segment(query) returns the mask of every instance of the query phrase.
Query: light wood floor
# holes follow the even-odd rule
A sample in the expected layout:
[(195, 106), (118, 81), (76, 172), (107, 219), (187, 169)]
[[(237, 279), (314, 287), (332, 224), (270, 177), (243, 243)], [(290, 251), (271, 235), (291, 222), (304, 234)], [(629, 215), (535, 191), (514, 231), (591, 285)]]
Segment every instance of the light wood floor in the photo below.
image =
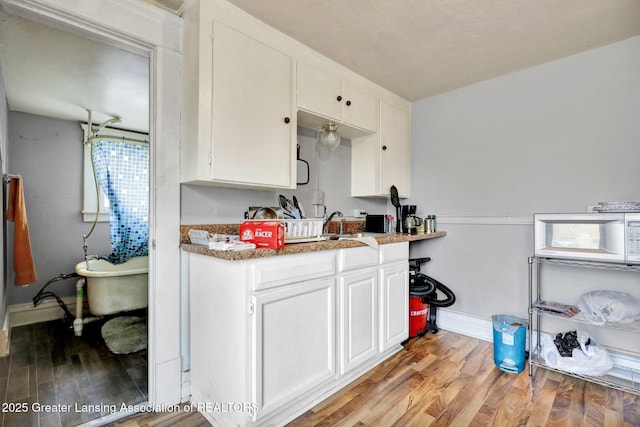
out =
[[(542, 369), (536, 370), (531, 379), (526, 371), (516, 375), (504, 373), (494, 366), (492, 344), (442, 330), (437, 334), (411, 340), (404, 350), (371, 371), (347, 388), (308, 411), (288, 425), (293, 426), (541, 426), (640, 426), (640, 396), (618, 391)], [(175, 427), (208, 425), (200, 414), (148, 414), (123, 420), (112, 425), (131, 427), (144, 426), (171, 426)]]

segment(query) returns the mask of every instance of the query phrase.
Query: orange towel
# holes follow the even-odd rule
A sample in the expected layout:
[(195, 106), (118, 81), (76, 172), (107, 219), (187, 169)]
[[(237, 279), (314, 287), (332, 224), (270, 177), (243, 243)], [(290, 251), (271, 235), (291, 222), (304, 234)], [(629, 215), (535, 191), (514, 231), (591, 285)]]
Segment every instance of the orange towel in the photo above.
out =
[(27, 285), (37, 280), (31, 248), (23, 190), (22, 181), (21, 177), (11, 178), (10, 183), (6, 219), (15, 222), (14, 233), (13, 259), (15, 274), (15, 286), (22, 286)]

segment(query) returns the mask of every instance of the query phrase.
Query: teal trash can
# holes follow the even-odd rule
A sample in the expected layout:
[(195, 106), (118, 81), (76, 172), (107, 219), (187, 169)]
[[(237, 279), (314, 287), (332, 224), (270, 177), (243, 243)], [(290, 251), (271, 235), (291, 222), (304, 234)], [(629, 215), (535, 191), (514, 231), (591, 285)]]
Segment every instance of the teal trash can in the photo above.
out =
[(527, 327), (527, 321), (518, 317), (502, 314), (492, 315), (493, 329), (494, 357), (494, 361), (497, 367), (503, 371), (509, 373), (518, 373), (524, 370), (525, 364), (526, 333)]

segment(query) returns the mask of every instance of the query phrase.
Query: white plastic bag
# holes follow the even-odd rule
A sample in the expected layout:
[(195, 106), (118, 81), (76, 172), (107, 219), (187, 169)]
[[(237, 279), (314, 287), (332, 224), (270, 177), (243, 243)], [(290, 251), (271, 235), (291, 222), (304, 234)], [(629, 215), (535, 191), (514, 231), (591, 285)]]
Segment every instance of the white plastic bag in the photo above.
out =
[(597, 290), (583, 294), (576, 305), (581, 311), (586, 319), (590, 322), (595, 324), (602, 325), (608, 322), (628, 323), (632, 322), (636, 319), (640, 319), (640, 301), (628, 293), (608, 290)]
[(540, 333), (540, 356), (545, 362), (550, 367), (564, 371), (582, 375), (599, 376), (603, 375), (613, 368), (613, 362), (605, 348), (598, 346), (592, 339), (588, 345), (586, 344), (589, 340), (589, 336), (587, 332), (578, 330), (577, 335), (580, 347), (573, 350), (571, 357), (562, 357), (559, 352), (555, 344), (552, 336), (544, 333)]

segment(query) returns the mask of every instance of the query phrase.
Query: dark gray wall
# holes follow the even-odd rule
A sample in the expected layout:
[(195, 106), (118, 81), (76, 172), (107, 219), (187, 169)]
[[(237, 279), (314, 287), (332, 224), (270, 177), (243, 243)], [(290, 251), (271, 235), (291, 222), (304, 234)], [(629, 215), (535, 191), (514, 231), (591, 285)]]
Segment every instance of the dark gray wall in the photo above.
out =
[[(31, 302), (32, 298), (48, 280), (62, 273), (74, 272), (75, 265), (83, 259), (83, 235), (89, 232), (92, 223), (82, 222), (83, 172), (83, 133), (79, 123), (18, 112), (9, 112), (9, 125), (8, 169), (10, 173), (22, 175), (24, 192), (31, 242), (38, 282), (22, 288), (13, 286), (14, 279), (12, 251), (13, 223), (8, 224), (7, 281), (8, 285), (7, 300), (9, 305)], [(104, 255), (110, 253), (108, 223), (99, 223), (89, 241), (89, 253)], [(75, 280), (66, 280), (54, 284), (47, 288), (62, 297), (73, 295), (75, 291)]]

